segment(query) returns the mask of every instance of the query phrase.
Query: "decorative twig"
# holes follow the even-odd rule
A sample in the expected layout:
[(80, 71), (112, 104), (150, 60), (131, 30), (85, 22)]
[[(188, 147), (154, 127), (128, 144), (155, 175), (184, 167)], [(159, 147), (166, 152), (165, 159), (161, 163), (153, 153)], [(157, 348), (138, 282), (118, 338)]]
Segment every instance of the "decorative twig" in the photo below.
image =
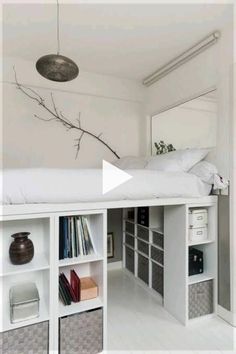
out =
[(81, 145), (81, 141), (84, 135), (84, 133), (83, 131), (78, 139), (77, 140), (76, 138), (77, 144), (74, 145), (77, 147), (76, 152), (76, 159), (78, 156), (78, 154), (80, 150)]
[(53, 117), (51, 118), (43, 118), (35, 114), (33, 116), (45, 122), (56, 121), (62, 124), (68, 131), (72, 129), (80, 131), (81, 134), (78, 139), (76, 139), (77, 143), (75, 144), (76, 148), (76, 158), (77, 158), (80, 150), (82, 138), (86, 135), (90, 136), (98, 141), (104, 146), (118, 158), (120, 158), (118, 154), (101, 138), (102, 134), (97, 135), (81, 127), (81, 113), (79, 113), (79, 117), (77, 119), (78, 125), (75, 124), (66, 117), (64, 115), (56, 106), (54, 98), (51, 92), (52, 109), (46, 105), (45, 100), (34, 90), (24, 85), (19, 83), (17, 77), (15, 67), (13, 67), (15, 74), (15, 79), (16, 87), (25, 95), (29, 98), (35, 101), (45, 110)]

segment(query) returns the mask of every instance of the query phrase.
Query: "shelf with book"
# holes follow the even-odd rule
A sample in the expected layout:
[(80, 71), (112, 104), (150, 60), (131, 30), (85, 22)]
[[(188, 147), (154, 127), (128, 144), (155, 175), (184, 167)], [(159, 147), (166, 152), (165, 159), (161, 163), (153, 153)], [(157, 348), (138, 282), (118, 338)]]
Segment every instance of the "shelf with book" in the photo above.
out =
[(90, 254), (92, 255), (88, 255), (71, 258), (67, 258), (62, 260), (59, 260), (59, 267), (73, 266), (74, 265), (86, 263), (99, 261), (103, 259), (104, 258), (100, 255), (96, 254)]
[[(57, 318), (59, 318), (103, 307), (104, 321), (106, 314), (106, 291), (107, 286), (106, 271), (106, 266), (107, 260), (106, 256), (107, 238), (107, 211), (103, 210), (92, 210), (87, 211), (67, 213), (58, 215), (58, 222), (55, 226), (58, 228), (57, 237), (58, 247), (56, 267), (57, 271), (57, 284), (55, 288), (57, 295), (56, 303), (57, 305)], [(106, 335), (104, 331), (104, 341)]]
[[(104, 272), (103, 273), (104, 267), (104, 262), (105, 261), (101, 260), (99, 261), (89, 262), (87, 263), (77, 264), (70, 266), (70, 265), (62, 267), (59, 268), (59, 275), (63, 273), (66, 277), (69, 282), (70, 280), (71, 274), (71, 270), (74, 270), (80, 279), (83, 278), (88, 277), (92, 278), (96, 285), (97, 285), (98, 291), (98, 297), (100, 297), (101, 301), (103, 300), (103, 296)], [(66, 307), (71, 306), (72, 305), (62, 305)]]
[(72, 260), (72, 263), (76, 263), (77, 258), (79, 264), (80, 260), (85, 260), (86, 256), (93, 258), (92, 256), (99, 257), (104, 255), (103, 250), (103, 224), (102, 226), (103, 216), (100, 214), (94, 214), (90, 215), (75, 215), (61, 216), (59, 219), (59, 261), (63, 263), (67, 259), (69, 264)]

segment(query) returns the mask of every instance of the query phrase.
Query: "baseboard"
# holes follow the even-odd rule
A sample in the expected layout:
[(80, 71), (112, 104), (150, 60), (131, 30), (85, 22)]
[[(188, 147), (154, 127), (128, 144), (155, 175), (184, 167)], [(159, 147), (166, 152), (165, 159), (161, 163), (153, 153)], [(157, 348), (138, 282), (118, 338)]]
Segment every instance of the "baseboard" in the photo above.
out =
[(108, 270), (113, 270), (122, 269), (122, 261), (115, 261), (117, 262), (112, 262), (107, 264), (107, 270), (110, 271)]
[(217, 313), (219, 317), (220, 317), (227, 322), (233, 326), (236, 327), (236, 313), (234, 313), (230, 311), (229, 311), (222, 307), (223, 306), (218, 305), (218, 309)]

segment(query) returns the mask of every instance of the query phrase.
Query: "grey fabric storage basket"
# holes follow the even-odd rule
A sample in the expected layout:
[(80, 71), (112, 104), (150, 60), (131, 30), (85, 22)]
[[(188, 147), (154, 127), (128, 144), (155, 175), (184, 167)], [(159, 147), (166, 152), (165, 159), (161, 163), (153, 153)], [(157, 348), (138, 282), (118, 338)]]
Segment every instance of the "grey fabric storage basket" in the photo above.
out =
[(135, 232), (135, 224), (127, 221), (125, 223), (125, 231), (126, 231), (132, 234), (133, 236)]
[(158, 232), (154, 231), (153, 232), (153, 244), (154, 244), (162, 248), (164, 248), (164, 235)]
[(213, 280), (209, 280), (209, 281), (200, 282), (198, 283), (189, 285), (189, 319), (191, 319), (205, 315), (213, 313)]
[(38, 323), (33, 325), (27, 326), (12, 330), (0, 333), (0, 353), (5, 354), (47, 354), (49, 351), (49, 340), (48, 336), (49, 328), (48, 320), (44, 322)]
[(130, 272), (134, 273), (134, 250), (130, 249), (129, 247), (125, 247), (126, 251), (126, 264), (125, 262), (126, 267)]
[(149, 244), (146, 243), (140, 240), (138, 240), (138, 251), (139, 251), (147, 255), (148, 257), (149, 255)]
[(148, 242), (149, 242), (149, 229), (146, 228), (139, 225), (137, 225), (137, 237), (142, 239)]
[(151, 249), (151, 258), (159, 263), (163, 265), (164, 263), (164, 252), (161, 250), (157, 248), (152, 246)]
[(129, 245), (134, 248), (134, 245), (135, 241), (134, 237), (128, 234), (125, 234), (125, 243)]
[(138, 277), (146, 283), (148, 284), (149, 282), (149, 260), (145, 257), (139, 254), (138, 255)]
[(60, 337), (59, 341), (60, 347), (60, 354), (94, 354), (102, 352), (103, 348), (103, 312), (101, 308), (94, 310), (73, 315), (66, 317), (60, 318)]
[(159, 294), (163, 296), (164, 292), (164, 269), (156, 263), (152, 262), (152, 288), (159, 293)]

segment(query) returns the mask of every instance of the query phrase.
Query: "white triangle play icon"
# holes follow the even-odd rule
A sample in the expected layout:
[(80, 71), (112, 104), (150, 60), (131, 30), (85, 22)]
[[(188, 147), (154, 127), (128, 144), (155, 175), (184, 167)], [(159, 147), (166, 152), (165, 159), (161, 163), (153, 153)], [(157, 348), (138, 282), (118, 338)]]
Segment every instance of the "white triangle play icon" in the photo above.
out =
[(115, 188), (134, 177), (131, 176), (131, 175), (118, 168), (104, 160), (103, 161), (103, 194), (105, 194)]

